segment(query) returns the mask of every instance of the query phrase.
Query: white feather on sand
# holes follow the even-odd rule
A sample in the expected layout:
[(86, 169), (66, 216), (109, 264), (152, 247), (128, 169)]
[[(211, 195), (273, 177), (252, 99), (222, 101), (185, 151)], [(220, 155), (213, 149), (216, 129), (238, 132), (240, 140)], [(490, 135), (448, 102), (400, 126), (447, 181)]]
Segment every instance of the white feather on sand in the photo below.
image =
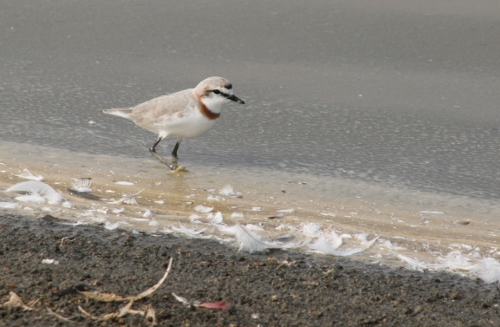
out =
[(5, 209), (19, 209), (20, 207), (20, 205), (16, 203), (12, 202), (0, 202), (0, 208)]
[(201, 205), (198, 205), (194, 207), (194, 210), (198, 212), (204, 213), (208, 213), (212, 211), (213, 209), (213, 207), (209, 207)]
[(500, 262), (494, 258), (490, 257), (477, 258), (465, 255), (458, 251), (451, 251), (447, 256), (438, 258), (439, 263), (428, 263), (399, 254), (398, 258), (410, 265), (413, 269), (420, 270), (424, 270), (424, 269), (436, 271), (436, 270), (461, 271), (469, 271), (475, 275), (486, 283), (500, 282)]
[(256, 252), (261, 252), (270, 249), (278, 249), (283, 247), (277, 243), (267, 242), (261, 240), (260, 236), (243, 226), (237, 223), (236, 225), (232, 226), (220, 226), (219, 229), (222, 232), (228, 234), (235, 235), (238, 243), (239, 243), (239, 251)]
[(357, 248), (339, 248), (335, 246), (335, 244), (330, 243), (327, 238), (323, 236), (318, 238), (315, 242), (307, 245), (313, 251), (336, 256), (348, 256), (365, 251), (367, 249), (379, 238), (377, 236), (369, 242), (366, 238), (367, 234), (359, 234), (358, 239), (361, 240), (361, 247)]
[(278, 210), (275, 212), (282, 213), (294, 213), (295, 211), (295, 209), (291, 208), (290, 209), (286, 209)]
[(72, 208), (72, 203), (68, 201), (64, 201), (61, 205), (63, 207), (68, 209)]
[(41, 203), (45, 203), (46, 201), (46, 199), (38, 193), (36, 192), (31, 192), (31, 194), (22, 195), (14, 198), (17, 199), (15, 200), (22, 202)]
[(171, 229), (175, 232), (188, 235), (189, 236), (195, 238), (209, 238), (212, 236), (205, 236), (201, 235), (206, 229), (197, 230), (186, 228), (184, 225), (180, 224), (179, 223), (179, 227), (171, 226)]
[(105, 224), (104, 228), (110, 230), (114, 230), (118, 228), (120, 224), (119, 222), (113, 223), (112, 223), (108, 221), (106, 221)]
[(321, 227), (319, 224), (310, 222), (308, 223), (303, 223), (301, 226), (301, 230), (303, 234), (307, 237), (311, 237), (313, 238), (321, 236), (320, 229), (321, 231)]
[(91, 183), (91, 178), (73, 178), (72, 188), (73, 190), (81, 193), (85, 193), (92, 192)]
[(211, 224), (217, 225), (218, 224), (222, 224), (223, 222), (223, 217), (221, 212), (219, 210), (217, 213), (213, 214), (214, 213), (209, 213), (209, 216), (208, 214), (207, 219), (209, 219)]
[(39, 175), (35, 175), (31, 173), (28, 169), (24, 169), (22, 173), (18, 175), (14, 175), (21, 178), (30, 180), (39, 181), (45, 180), (43, 176)]
[[(57, 204), (61, 202), (62, 198), (61, 194), (55, 190), (49, 185), (39, 181), (24, 181), (16, 184), (8, 188), (5, 192), (24, 192), (29, 194), (15, 198), (19, 201), (28, 202), (35, 202), (42, 203), (46, 201), (50, 204)], [(41, 200), (43, 197), (43, 201)]]
[(243, 218), (244, 216), (242, 212), (234, 212), (231, 214), (231, 218), (235, 219), (236, 218)]
[(236, 196), (236, 192), (235, 194), (233, 187), (230, 185), (225, 185), (220, 191), (219, 193), (226, 196)]
[(118, 185), (130, 186), (135, 185), (133, 182), (124, 181), (118, 181), (114, 183)]
[(200, 216), (196, 214), (191, 214), (189, 218), (190, 222), (193, 223), (198, 223), (199, 221), (200, 218), (201, 220), (201, 216)]

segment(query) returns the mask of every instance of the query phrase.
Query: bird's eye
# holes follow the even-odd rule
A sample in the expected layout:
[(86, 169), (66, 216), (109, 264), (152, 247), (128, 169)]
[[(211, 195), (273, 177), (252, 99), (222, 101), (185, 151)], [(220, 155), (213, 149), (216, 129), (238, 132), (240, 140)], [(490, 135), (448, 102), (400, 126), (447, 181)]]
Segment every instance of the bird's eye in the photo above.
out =
[(220, 95), (221, 93), (222, 92), (216, 89), (212, 90), (213, 93)]

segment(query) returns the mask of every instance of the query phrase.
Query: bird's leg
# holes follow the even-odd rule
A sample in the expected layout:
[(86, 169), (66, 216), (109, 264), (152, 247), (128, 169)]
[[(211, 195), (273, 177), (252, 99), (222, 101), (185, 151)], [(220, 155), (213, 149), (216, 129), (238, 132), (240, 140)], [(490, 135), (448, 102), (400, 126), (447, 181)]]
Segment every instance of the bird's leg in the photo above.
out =
[(175, 146), (172, 152), (172, 162), (177, 164), (178, 158), (177, 152), (181, 142), (180, 138), (175, 145)]
[(154, 144), (149, 150), (151, 154), (172, 170), (176, 170), (178, 168), (177, 161), (177, 159), (176, 161), (171, 163), (169, 162), (157, 153), (155, 149), (156, 147), (160, 142), (163, 138), (161, 137), (159, 137), (157, 141)]

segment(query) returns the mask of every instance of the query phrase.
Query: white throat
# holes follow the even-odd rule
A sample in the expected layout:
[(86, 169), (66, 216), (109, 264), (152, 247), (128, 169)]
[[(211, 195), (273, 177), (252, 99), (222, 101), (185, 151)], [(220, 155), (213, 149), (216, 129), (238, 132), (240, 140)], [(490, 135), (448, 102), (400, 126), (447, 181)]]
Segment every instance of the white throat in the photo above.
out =
[(227, 104), (228, 100), (224, 98), (220, 97), (204, 97), (200, 100), (206, 105), (207, 109), (216, 114), (220, 113), (224, 105)]

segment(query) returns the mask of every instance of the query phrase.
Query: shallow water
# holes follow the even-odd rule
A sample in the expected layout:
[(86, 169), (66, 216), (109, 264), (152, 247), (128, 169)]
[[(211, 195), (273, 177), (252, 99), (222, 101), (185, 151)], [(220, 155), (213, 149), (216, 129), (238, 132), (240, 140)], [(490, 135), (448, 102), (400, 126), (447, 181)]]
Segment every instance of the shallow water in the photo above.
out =
[[(2, 180), (7, 185), (19, 180), (14, 175), (27, 168), (67, 187), (73, 178), (90, 176), (103, 192), (117, 176), (138, 179), (133, 192), (146, 188), (140, 196), (149, 199), (146, 204), (169, 218), (186, 220), (192, 212), (188, 197), (192, 193), (197, 201), (207, 202), (205, 189), (229, 184), (242, 193), (246, 211), (255, 206), (267, 208), (258, 214), (247, 211), (246, 218), (262, 222), (282, 208), (296, 210), (287, 219), (292, 222), (319, 221), (346, 232), (364, 232), (415, 241), (417, 252), (427, 242), (446, 248), (449, 244), (473, 243), (490, 250), (496, 246), (499, 186), (500, 113), (499, 108), (500, 66), (498, 36), (498, 4), (486, 0), (450, 4), (444, 0), (416, 6), (413, 2), (381, 1), (376, 7), (371, 1), (349, 2), (340, 1), (294, 2), (231, 2), (220, 0), (208, 7), (203, 3), (166, 4), (162, 1), (149, 1), (147, 6), (131, 1), (99, 3), (83, 2), (5, 3), (0, 15), (2, 54), (0, 61), (0, 161), (6, 164)], [(194, 86), (209, 75), (220, 75), (231, 79), (237, 95), (247, 101), (245, 106), (228, 106), (215, 128), (202, 138), (184, 141), (179, 151), (181, 162), (191, 171), (181, 177), (171, 175), (151, 159), (147, 150), (156, 137), (123, 119), (102, 115), (102, 109), (136, 104), (159, 95)], [(176, 194), (176, 208), (160, 208), (149, 202), (163, 194)], [(175, 141), (161, 142), (159, 153), (169, 153)], [(231, 214), (233, 200), (223, 205), (226, 214)], [(133, 213), (138, 217), (145, 203)], [(82, 202), (82, 210), (93, 203)]]

